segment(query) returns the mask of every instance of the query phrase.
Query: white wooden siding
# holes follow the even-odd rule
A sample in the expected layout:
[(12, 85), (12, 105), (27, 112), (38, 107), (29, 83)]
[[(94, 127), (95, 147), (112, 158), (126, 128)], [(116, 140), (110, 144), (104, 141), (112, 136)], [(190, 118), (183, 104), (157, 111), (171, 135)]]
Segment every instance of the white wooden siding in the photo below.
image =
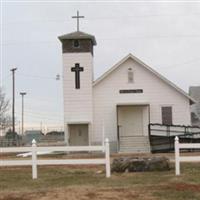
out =
[[(64, 106), (65, 120), (66, 122), (83, 121), (92, 121), (92, 82), (93, 74), (92, 70), (93, 64), (93, 59), (91, 53), (64, 53), (63, 56), (63, 77), (64, 99)], [(71, 71), (71, 67), (74, 67), (75, 63), (80, 63), (80, 67), (84, 67), (84, 71), (80, 73), (80, 89), (75, 89), (75, 73)]]
[[(92, 137), (92, 141), (97, 142), (102, 140), (102, 125), (104, 120), (105, 132), (105, 137), (107, 137), (112, 141), (117, 141), (117, 121), (116, 104), (142, 104), (146, 103), (150, 105), (150, 123), (162, 123), (161, 118), (161, 105), (171, 105), (173, 108), (173, 124), (179, 124), (190, 125), (190, 112), (189, 99), (167, 84), (156, 76), (151, 72), (130, 58), (123, 63), (109, 75), (104, 79), (95, 85), (93, 89), (94, 117), (94, 124)], [(137, 93), (135, 94), (120, 94), (119, 91), (121, 89), (144, 89), (142, 94)], [(129, 67), (132, 67), (134, 72), (134, 83), (127, 83), (127, 71)], [(147, 126), (143, 128), (147, 130)]]
[[(92, 122), (93, 118), (92, 87), (93, 71), (93, 56), (89, 53), (64, 53), (63, 56), (63, 83), (64, 105), (64, 116), (66, 141), (67, 143), (68, 131), (67, 124), (74, 123), (81, 123), (81, 122), (85, 123), (87, 122), (91, 126)], [(75, 63), (80, 63), (80, 67), (84, 67), (84, 71), (80, 73), (80, 89), (75, 89), (75, 73), (71, 71), (71, 67), (75, 67)], [(89, 138), (90, 136), (91, 132), (90, 134), (89, 132)], [(89, 130), (91, 130), (91, 127), (90, 128)]]

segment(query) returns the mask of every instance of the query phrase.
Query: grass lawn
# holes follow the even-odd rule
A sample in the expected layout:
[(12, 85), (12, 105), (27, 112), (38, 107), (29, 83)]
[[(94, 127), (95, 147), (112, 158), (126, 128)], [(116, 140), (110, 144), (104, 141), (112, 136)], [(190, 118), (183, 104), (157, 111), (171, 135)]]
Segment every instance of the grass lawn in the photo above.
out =
[(171, 171), (163, 172), (126, 173), (122, 174), (113, 173), (111, 178), (106, 179), (104, 173), (96, 173), (100, 170), (104, 170), (104, 166), (43, 166), (38, 168), (38, 175), (39, 177), (36, 181), (31, 179), (31, 167), (6, 167), (0, 168), (0, 200), (52, 200), (87, 200), (91, 199), (104, 200), (127, 200), (131, 199), (138, 200), (200, 200), (200, 163), (186, 163), (181, 165), (181, 171), (182, 175), (177, 178), (174, 174), (174, 165)]

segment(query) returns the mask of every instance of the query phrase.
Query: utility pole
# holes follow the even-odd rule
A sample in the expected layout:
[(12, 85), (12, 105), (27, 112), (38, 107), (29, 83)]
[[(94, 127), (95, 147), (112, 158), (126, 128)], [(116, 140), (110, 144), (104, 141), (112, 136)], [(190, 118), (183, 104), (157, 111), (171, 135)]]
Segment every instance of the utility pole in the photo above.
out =
[(22, 121), (22, 126), (21, 131), (22, 129), (22, 135), (24, 135), (24, 97), (26, 94), (26, 92), (20, 92), (20, 94), (22, 97), (22, 118), (21, 123)]
[(42, 134), (43, 125), (41, 120), (40, 124), (40, 128)]
[(18, 129), (20, 134), (21, 131), (21, 127), (20, 129), (21, 123), (19, 120), (19, 128)]
[(17, 69), (18, 68), (13, 68), (10, 70), (12, 73), (12, 82), (13, 86), (12, 91), (13, 89), (12, 104), (12, 132), (15, 133), (15, 72)]

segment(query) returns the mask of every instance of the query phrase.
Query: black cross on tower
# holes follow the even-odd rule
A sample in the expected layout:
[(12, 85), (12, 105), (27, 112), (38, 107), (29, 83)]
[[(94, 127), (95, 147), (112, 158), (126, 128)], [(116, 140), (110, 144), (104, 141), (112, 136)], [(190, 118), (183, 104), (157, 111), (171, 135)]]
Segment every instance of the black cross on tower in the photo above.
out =
[(77, 16), (72, 16), (72, 18), (76, 18), (77, 20), (77, 31), (79, 31), (79, 18), (84, 18), (84, 16), (79, 16), (79, 11), (77, 11)]
[(75, 63), (75, 67), (72, 67), (71, 70), (73, 72), (75, 72), (75, 87), (76, 89), (80, 89), (80, 72), (84, 71), (84, 68), (79, 66), (81, 65), (79, 63)]

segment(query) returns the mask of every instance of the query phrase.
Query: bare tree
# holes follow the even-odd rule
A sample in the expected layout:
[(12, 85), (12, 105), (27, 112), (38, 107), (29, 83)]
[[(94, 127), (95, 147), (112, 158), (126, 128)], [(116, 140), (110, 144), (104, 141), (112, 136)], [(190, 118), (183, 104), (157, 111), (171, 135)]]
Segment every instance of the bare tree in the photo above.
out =
[(10, 104), (8, 99), (6, 99), (6, 96), (1, 87), (0, 89), (0, 130), (3, 130), (9, 127), (10, 127), (11, 123), (11, 118), (8, 114), (8, 110), (10, 109)]
[(200, 102), (198, 102), (196, 106), (197, 114), (200, 121)]

